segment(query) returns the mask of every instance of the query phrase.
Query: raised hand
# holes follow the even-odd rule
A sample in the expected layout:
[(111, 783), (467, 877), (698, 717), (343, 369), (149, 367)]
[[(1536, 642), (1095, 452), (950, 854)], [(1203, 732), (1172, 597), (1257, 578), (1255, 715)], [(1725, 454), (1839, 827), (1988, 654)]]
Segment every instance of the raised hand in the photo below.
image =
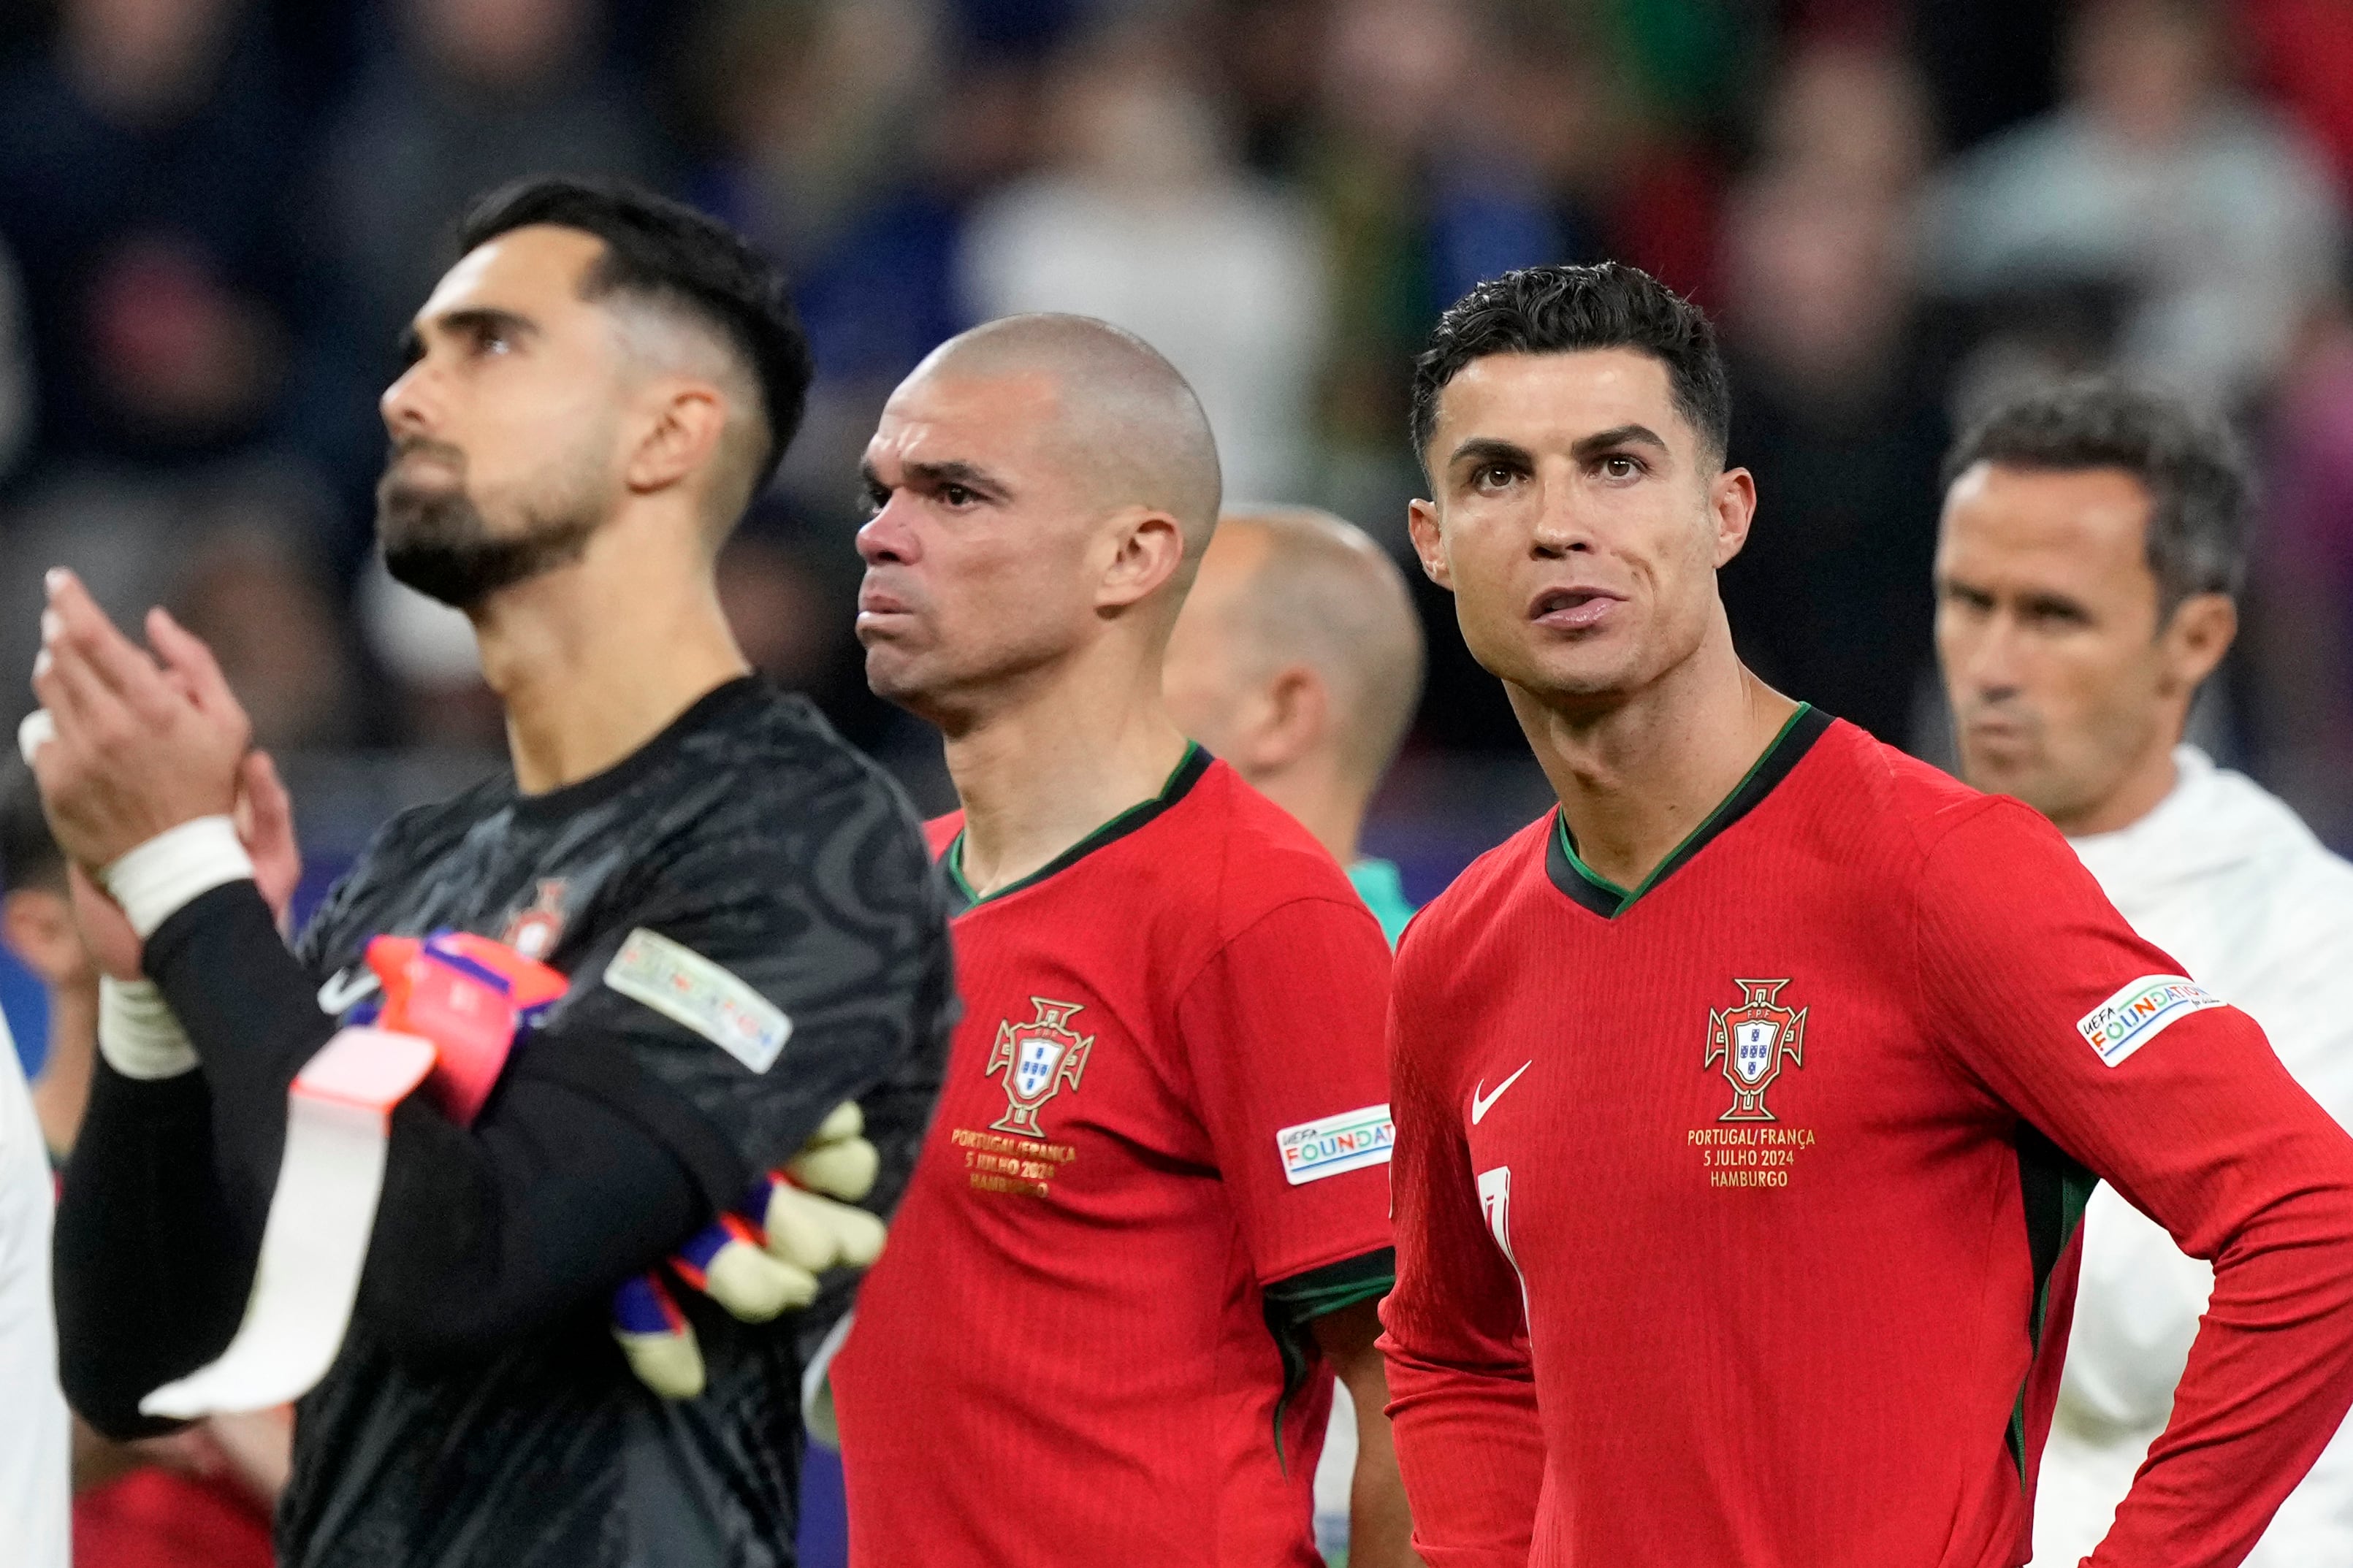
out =
[(166, 830), (198, 817), (230, 813), (238, 796), (239, 772), (250, 744), (250, 725), (206, 647), (159, 608), (149, 613), (146, 629), (163, 662), (123, 637), (72, 574), (58, 569), (48, 575), (42, 648), (32, 683), (49, 718), (47, 739), (28, 751), (53, 832), (69, 860), (95, 870)]

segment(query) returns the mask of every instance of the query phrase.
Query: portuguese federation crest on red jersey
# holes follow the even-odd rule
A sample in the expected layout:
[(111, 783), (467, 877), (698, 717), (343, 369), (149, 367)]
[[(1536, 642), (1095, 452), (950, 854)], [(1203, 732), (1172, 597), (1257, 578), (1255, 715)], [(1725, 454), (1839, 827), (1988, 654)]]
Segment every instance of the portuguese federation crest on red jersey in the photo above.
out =
[(1741, 1005), (1709, 1014), (1709, 1040), (1703, 1067), (1723, 1060), (1723, 1072), (1734, 1092), (1733, 1105), (1717, 1119), (1721, 1121), (1770, 1121), (1778, 1120), (1765, 1104), (1765, 1093), (1778, 1076), (1785, 1055), (1801, 1068), (1808, 1008), (1793, 1011), (1778, 1004), (1778, 994), (1790, 982), (1785, 978), (1773, 980), (1735, 980), (1745, 994)]
[(1084, 1005), (1031, 996), (1038, 1016), (1028, 1022), (1000, 1021), (985, 1074), (993, 1077), (1003, 1069), (1008, 1103), (1006, 1114), (990, 1125), (995, 1130), (1041, 1140), (1044, 1136), (1037, 1112), (1065, 1084), (1076, 1090), (1095, 1037), (1082, 1037), (1067, 1026), (1068, 1020)]

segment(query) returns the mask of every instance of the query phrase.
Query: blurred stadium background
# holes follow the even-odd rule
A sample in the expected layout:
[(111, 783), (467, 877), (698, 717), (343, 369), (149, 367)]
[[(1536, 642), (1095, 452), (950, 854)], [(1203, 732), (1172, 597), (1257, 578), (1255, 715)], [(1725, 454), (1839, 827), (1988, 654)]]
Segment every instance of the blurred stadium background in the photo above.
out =
[[(1724, 583), (1746, 655), (1773, 682), (1936, 761), (1948, 753), (1928, 644), (1937, 459), (1957, 419), (2021, 376), (2120, 363), (2163, 374), (2232, 410), (2265, 480), (2244, 639), (2197, 717), (2202, 741), (2286, 796), (2338, 847), (2353, 847), (2353, 351), (2344, 215), (2353, 197), (2353, 4), (2309, 0), (16, 0), (0, 10), (0, 719), (26, 710), (42, 569), (73, 564), (118, 614), (162, 601), (213, 643), (294, 785), (314, 897), (388, 812), (500, 766), (503, 740), (461, 620), (392, 586), (370, 563), (370, 489), (384, 452), (374, 397), (396, 371), (395, 335), (448, 260), (443, 234), (470, 195), (524, 173), (607, 171), (639, 176), (734, 221), (789, 265), (820, 368), (808, 424), (731, 552), (723, 584), (745, 647), (939, 808), (946, 787), (929, 733), (866, 694), (851, 630), (855, 459), (887, 392), (929, 347), (968, 322), (1017, 310), (1076, 309), (1138, 330), (1194, 379), (1219, 431), (1233, 500), (1312, 501), (1342, 512), (1398, 551), (1416, 472), (1402, 433), (1409, 357), (1438, 310), (1477, 279), (1525, 262), (1626, 258), (1698, 297), (1721, 320), (1736, 376), (1734, 457), (1759, 475), (1760, 521)], [(1444, 596), (1421, 585), (1434, 657), (1419, 721), (1367, 835), (1422, 900), (1547, 799), (1497, 689), (1462, 654)], [(20, 1044), (37, 1054), (39, 996), (20, 974), (0, 984)]]

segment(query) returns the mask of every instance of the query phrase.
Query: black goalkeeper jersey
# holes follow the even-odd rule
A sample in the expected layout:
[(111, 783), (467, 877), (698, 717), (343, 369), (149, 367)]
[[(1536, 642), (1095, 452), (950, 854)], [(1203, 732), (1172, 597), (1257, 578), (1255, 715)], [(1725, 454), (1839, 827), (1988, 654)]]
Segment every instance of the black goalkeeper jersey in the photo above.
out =
[[(789, 1158), (837, 1103), (857, 1099), (883, 1162), (875, 1204), (893, 1203), (910, 1170), (941, 1080), (951, 992), (943, 905), (917, 826), (896, 790), (803, 702), (747, 678), (713, 690), (644, 748), (602, 775), (538, 796), (495, 781), (389, 823), (311, 923), (297, 948), (322, 1037), (375, 989), (362, 955), (371, 937), (456, 928), (503, 940), (569, 974), (572, 989), (520, 1047), (471, 1131), (458, 1130), (420, 1096), (396, 1110), (384, 1192), (352, 1325), (333, 1370), (298, 1406), (292, 1476), (277, 1517), (279, 1560), (289, 1568), (397, 1563), (403, 1568), (764, 1568), (792, 1563), (800, 1444), (798, 1349), (820, 1325), (811, 1311), (750, 1327), (682, 1291), (707, 1366), (706, 1392), (668, 1403), (636, 1383), (608, 1330), (611, 1291), (740, 1194), (752, 1173)], [(242, 1002), (216, 996), (230, 932), (259, 902), (241, 883), (197, 899), (150, 939), (148, 965), (195, 1040), (205, 1070), (177, 1080), (100, 1085), (120, 1122), (134, 1093), (150, 1129), (196, 1114), (162, 1096), (208, 1093), (219, 1232), (248, 1279), (278, 1151), (237, 1107), (274, 1092), (281, 1143), (285, 1082), (316, 1045), (285, 1048), (250, 1089), (247, 1047), (222, 1043)], [(128, 1177), (94, 1170), (81, 1225), (61, 1216), (60, 1261), (89, 1295), (122, 1272)], [(128, 1324), (60, 1286), (68, 1371), (111, 1352), (143, 1384), (199, 1348), (167, 1358), (121, 1342)], [(208, 1360), (244, 1300), (237, 1268), (199, 1287)], [(638, 999), (642, 931), (686, 973), (662, 1011)], [(746, 987), (782, 1015), (782, 1042), (723, 1011)], [(287, 1029), (247, 1011), (233, 1021), (248, 1035)], [(86, 1196), (69, 1171), (67, 1210)]]

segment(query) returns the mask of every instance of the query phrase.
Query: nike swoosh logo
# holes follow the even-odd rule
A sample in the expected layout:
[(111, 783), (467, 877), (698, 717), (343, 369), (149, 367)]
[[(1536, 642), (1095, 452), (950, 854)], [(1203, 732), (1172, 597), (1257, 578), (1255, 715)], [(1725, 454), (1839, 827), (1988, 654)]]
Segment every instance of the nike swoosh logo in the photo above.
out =
[(317, 992), (317, 1003), (322, 1011), (332, 1017), (339, 1017), (353, 1005), (377, 990), (380, 983), (374, 972), (363, 966), (357, 969), (342, 971), (331, 976)]
[(1483, 1086), (1483, 1079), (1474, 1087), (1474, 1093), (1472, 1104), (1471, 1120), (1472, 1125), (1478, 1125), (1494, 1103), (1532, 1065), (1532, 1058), (1503, 1081), (1492, 1094), (1481, 1095), (1480, 1090)]

